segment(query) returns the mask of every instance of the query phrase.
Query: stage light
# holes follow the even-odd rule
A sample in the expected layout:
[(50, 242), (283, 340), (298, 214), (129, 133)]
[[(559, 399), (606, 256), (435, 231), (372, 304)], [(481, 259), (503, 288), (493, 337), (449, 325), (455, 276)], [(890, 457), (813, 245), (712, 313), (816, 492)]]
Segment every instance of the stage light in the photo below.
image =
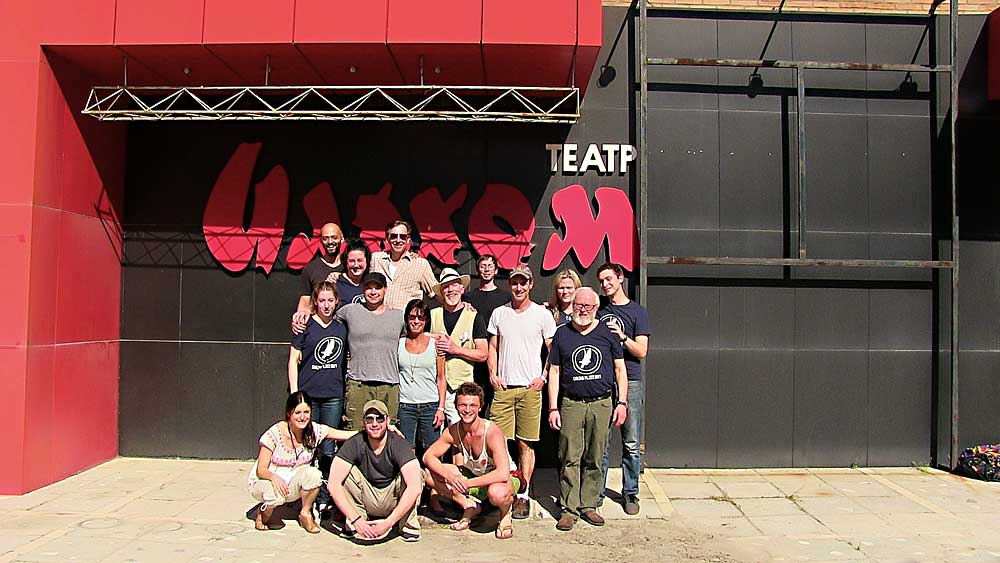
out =
[(749, 98), (755, 98), (760, 93), (763, 88), (763, 80), (761, 75), (755, 71), (750, 75), (747, 88), (747, 94)]
[(616, 70), (613, 66), (607, 65), (602, 65), (601, 70), (597, 83), (599, 87), (607, 87), (616, 77)]

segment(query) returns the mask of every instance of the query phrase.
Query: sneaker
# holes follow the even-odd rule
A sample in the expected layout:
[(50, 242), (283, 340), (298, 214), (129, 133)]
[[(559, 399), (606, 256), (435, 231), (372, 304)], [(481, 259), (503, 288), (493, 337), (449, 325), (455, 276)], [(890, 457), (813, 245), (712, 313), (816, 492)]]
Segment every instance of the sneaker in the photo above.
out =
[(417, 542), (420, 538), (420, 534), (418, 533), (407, 531), (402, 531), (400, 535), (405, 542)]
[(640, 512), (639, 501), (638, 497), (634, 495), (630, 495), (626, 497), (626, 501), (624, 506), (624, 510), (626, 514), (631, 515), (636, 515)]
[(556, 525), (556, 529), (562, 531), (568, 531), (572, 529), (576, 521), (576, 519), (569, 513), (563, 513)]
[(593, 509), (587, 509), (582, 511), (580, 517), (585, 521), (594, 526), (603, 526), (605, 523), (605, 519)]
[(516, 519), (524, 519), (529, 517), (530, 513), (530, 502), (528, 498), (519, 497), (514, 500), (512, 511), (512, 517)]

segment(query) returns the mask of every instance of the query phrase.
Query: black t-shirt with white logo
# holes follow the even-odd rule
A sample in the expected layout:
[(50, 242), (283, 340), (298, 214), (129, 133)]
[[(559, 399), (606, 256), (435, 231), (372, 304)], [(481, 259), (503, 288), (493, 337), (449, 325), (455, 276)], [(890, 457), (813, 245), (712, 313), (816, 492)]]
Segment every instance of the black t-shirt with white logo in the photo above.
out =
[(325, 328), (311, 316), (303, 332), (292, 337), (291, 346), (301, 351), (302, 357), (299, 367), (298, 389), (307, 393), (310, 397), (319, 399), (344, 398), (344, 381), (346, 373), (346, 354), (348, 342), (348, 333), (346, 328), (341, 322), (334, 320)]
[(364, 289), (360, 284), (356, 285), (352, 283), (346, 274), (340, 276), (337, 281), (336, 286), (340, 301), (340, 307), (352, 303), (364, 303)]
[(614, 360), (623, 358), (623, 349), (620, 340), (612, 334), (605, 324), (598, 322), (593, 330), (584, 335), (577, 331), (572, 323), (558, 328), (552, 341), (549, 362), (560, 367), (560, 388), (563, 395), (578, 399), (596, 398), (611, 392), (615, 384), (614, 375)]
[[(642, 335), (649, 336), (651, 332), (647, 310), (631, 299), (626, 305), (617, 305), (606, 303), (599, 309), (597, 316), (603, 322), (615, 322), (627, 337), (633, 339)], [(628, 381), (638, 381), (642, 380), (641, 361), (626, 350), (625, 359)]]

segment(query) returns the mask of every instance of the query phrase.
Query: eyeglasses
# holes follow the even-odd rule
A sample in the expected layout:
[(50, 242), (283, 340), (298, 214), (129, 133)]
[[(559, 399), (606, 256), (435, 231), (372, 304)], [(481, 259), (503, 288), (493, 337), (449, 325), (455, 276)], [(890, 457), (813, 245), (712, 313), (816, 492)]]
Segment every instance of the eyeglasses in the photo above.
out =
[(387, 237), (388, 240), (406, 240), (409, 238), (409, 234), (394, 233), (390, 233)]
[(380, 424), (384, 422), (387, 416), (384, 415), (368, 415), (364, 417), (365, 424)]
[(585, 311), (591, 311), (596, 309), (599, 306), (595, 304), (573, 304), (573, 308), (578, 310)]
[(410, 320), (414, 320), (425, 321), (426, 317), (422, 315), (411, 315), (407, 318)]

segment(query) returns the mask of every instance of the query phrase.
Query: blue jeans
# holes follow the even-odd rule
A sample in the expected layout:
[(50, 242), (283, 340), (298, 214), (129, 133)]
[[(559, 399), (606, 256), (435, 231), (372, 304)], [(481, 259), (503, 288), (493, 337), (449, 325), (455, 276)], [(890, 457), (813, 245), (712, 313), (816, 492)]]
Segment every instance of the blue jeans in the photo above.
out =
[[(640, 441), (644, 403), (643, 392), (643, 382), (629, 380), (628, 385), (628, 412), (626, 421), (620, 428), (622, 443), (622, 458), (621, 465), (623, 473), (623, 482), (622, 493), (624, 497), (639, 495), (639, 476), (641, 464)], [(604, 453), (601, 465), (604, 484), (601, 488), (600, 497), (603, 501), (609, 463), (608, 452), (613, 434), (609, 433), (607, 446)]]
[[(435, 401), (423, 403), (400, 403), (398, 415), (399, 429), (413, 448), (425, 450), (439, 438), (439, 430), (433, 426), (434, 415), (437, 411), (438, 403)], [(417, 448), (418, 433), (421, 447)]]
[[(338, 398), (331, 399), (312, 399), (311, 403), (312, 415), (312, 421), (320, 423), (333, 428), (338, 428), (341, 424), (341, 418), (344, 399)], [(336, 452), (336, 441), (327, 439), (320, 442), (317, 448), (315, 460), (322, 475), (324, 483), (328, 480), (333, 457)], [(321, 486), (317, 499), (319, 504), (329, 504), (330, 497), (326, 486)]]

